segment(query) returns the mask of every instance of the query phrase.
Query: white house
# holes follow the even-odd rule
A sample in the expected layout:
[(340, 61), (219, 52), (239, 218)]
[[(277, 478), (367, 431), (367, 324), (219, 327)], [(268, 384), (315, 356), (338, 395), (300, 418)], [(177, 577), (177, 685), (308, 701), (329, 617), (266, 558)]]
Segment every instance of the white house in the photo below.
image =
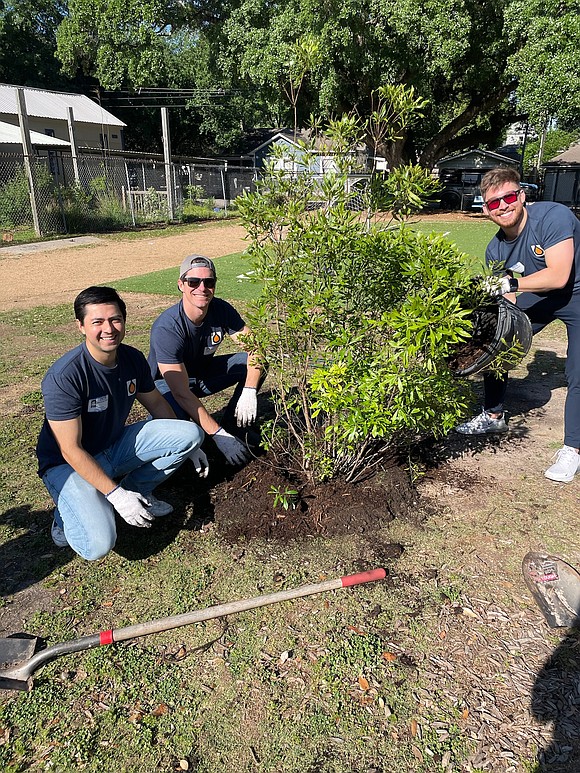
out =
[[(80, 148), (123, 150), (123, 128), (127, 125), (85, 95), (26, 87), (22, 87), (24, 92), (29, 128), (33, 132), (67, 142), (69, 138), (67, 115), (67, 108), (72, 106), (73, 112), (76, 145)], [(18, 127), (17, 86), (9, 84), (0, 84), (0, 121)]]

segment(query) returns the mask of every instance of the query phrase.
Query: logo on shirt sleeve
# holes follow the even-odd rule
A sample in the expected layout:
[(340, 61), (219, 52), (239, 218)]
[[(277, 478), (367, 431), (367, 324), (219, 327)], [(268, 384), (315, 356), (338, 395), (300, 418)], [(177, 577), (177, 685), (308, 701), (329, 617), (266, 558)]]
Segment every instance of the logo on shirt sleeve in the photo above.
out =
[(128, 396), (132, 396), (132, 395), (136, 394), (136, 379), (131, 379), (126, 382), (127, 386), (127, 392)]
[(545, 254), (544, 250), (541, 245), (531, 245), (531, 249), (533, 253), (536, 257), (544, 257)]
[(211, 333), (209, 345), (214, 346), (216, 346), (220, 344), (222, 340), (223, 336), (223, 334), (221, 330), (216, 330)]

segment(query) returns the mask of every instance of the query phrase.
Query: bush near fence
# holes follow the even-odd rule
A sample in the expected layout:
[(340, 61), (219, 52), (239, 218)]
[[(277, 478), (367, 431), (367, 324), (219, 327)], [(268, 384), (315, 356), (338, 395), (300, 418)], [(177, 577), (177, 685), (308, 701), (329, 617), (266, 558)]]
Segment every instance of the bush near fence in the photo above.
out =
[(33, 196), (36, 207), (40, 235), (108, 231), (152, 223), (181, 222), (222, 216), (232, 209), (232, 201), (246, 190), (254, 190), (256, 173), (253, 168), (211, 164), (175, 163), (170, 164), (170, 190), (173, 206), (173, 217), (170, 216), (165, 163), (155, 160), (141, 160), (82, 153), (78, 156), (76, 167), (71, 156), (51, 151), (48, 155), (31, 158), (32, 187), (29, 181), (22, 155), (0, 154), (0, 228), (4, 241), (9, 241), (15, 233), (34, 231), (34, 221), (31, 200)]

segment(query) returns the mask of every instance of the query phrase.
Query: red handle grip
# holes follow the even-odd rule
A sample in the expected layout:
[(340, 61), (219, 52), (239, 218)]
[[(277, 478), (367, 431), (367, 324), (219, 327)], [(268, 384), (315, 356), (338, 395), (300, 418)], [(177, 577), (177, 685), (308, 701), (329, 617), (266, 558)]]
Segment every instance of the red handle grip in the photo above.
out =
[(380, 568), (356, 574), (342, 577), (341, 579), (342, 587), (348, 587), (363, 583), (384, 579), (386, 576), (386, 569)]

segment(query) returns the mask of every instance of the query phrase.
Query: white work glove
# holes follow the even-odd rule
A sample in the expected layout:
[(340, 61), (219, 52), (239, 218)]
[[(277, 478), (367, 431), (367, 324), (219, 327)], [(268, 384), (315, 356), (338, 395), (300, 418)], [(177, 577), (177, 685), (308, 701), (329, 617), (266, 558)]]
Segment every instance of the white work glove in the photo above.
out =
[(150, 528), (154, 517), (146, 508), (149, 504), (147, 498), (141, 494), (118, 486), (105, 497), (118, 513), (128, 524), (139, 527)]
[(249, 451), (241, 441), (221, 428), (212, 436), (219, 450), (225, 457), (227, 462), (232, 465), (241, 464), (249, 460), (251, 455)]
[(257, 392), (255, 387), (244, 387), (237, 403), (234, 414), (239, 427), (245, 427), (250, 425), (255, 421), (257, 413)]
[(208, 474), (209, 468), (209, 464), (208, 459), (206, 455), (201, 448), (197, 448), (189, 455), (189, 459), (191, 459), (194, 465), (195, 470), (201, 478), (206, 478)]
[(510, 287), (510, 277), (506, 275), (503, 277), (499, 277), (491, 276), (484, 279), (483, 286), (486, 291), (492, 297), (498, 297), (511, 292)]

